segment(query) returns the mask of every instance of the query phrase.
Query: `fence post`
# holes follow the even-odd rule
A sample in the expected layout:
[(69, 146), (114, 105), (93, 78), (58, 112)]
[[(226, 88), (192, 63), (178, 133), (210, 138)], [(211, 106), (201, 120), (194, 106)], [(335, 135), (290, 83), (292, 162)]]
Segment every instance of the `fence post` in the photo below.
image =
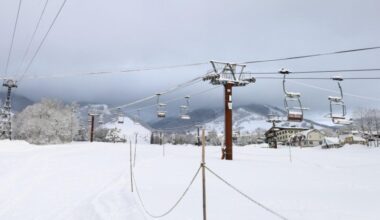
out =
[(131, 188), (131, 192), (133, 192), (133, 174), (132, 159), (132, 142), (130, 139), (130, 172)]
[(205, 130), (203, 127), (202, 132), (202, 161), (201, 165), (202, 169), (202, 186), (203, 204), (203, 220), (205, 220), (207, 219), (206, 204), (206, 183), (205, 166), (205, 143), (206, 145), (205, 136)]

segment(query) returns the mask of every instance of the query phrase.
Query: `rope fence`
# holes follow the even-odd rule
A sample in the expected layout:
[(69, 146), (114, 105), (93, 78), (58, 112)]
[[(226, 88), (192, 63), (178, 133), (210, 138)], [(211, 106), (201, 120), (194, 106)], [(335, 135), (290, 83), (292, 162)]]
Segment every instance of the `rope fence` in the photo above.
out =
[(135, 187), (136, 192), (141, 205), (143, 209), (146, 214), (153, 218), (161, 218), (171, 213), (180, 203), (186, 195), (194, 182), (199, 173), (201, 169), (201, 167), (199, 167), (195, 173), (193, 177), (187, 187), (176, 202), (166, 211), (161, 214), (153, 214), (151, 211), (147, 210), (147, 209), (144, 203), (135, 178), (133, 174), (132, 175), (133, 180)]
[(273, 210), (247, 195), (247, 194), (243, 192), (234, 186), (226, 180), (206, 166), (205, 168), (212, 174), (227, 185), (228, 186), (238, 193), (242, 196), (246, 198), (250, 201), (254, 203), (267, 211), (271, 213), (279, 218), (284, 220), (288, 220), (289, 219), (285, 217), (277, 212)]

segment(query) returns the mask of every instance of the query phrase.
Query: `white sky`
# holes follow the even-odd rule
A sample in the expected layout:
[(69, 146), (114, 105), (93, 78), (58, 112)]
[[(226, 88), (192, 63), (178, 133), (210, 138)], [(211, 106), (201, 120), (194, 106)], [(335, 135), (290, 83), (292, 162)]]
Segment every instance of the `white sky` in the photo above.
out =
[[(197, 0), (187, 1), (165, 0), (141, 0), (137, 1), (117, 0), (67, 0), (67, 3), (31, 68), (27, 75), (43, 75), (88, 72), (95, 71), (116, 71), (121, 69), (201, 62), (212, 60), (231, 61), (241, 61), (292, 56), (380, 45), (379, 15), (380, 2), (375, 0), (308, 0), (271, 0), (263, 1), (241, 0)], [(106, 76), (72, 77), (61, 79), (22, 81), (16, 92), (33, 99), (44, 97), (57, 97), (69, 101), (73, 100), (103, 102), (114, 104), (125, 103), (160, 91), (204, 73), (211, 68), (207, 66), (123, 74), (115, 74)], [(360, 53), (272, 63), (249, 65), (247, 69), (251, 71), (276, 71), (283, 67), (295, 71), (329, 69), (374, 68), (380, 67), (378, 60), (380, 50)], [(24, 0), (22, 7), (11, 61), (9, 74), (15, 75), (45, 0)], [(234, 89), (234, 104), (263, 103), (282, 106), (282, 94), (281, 81), (259, 80), (256, 84), (245, 88)], [(18, 0), (0, 0), (0, 73), (4, 71), (17, 9)], [(302, 92), (305, 106), (310, 106), (316, 111), (324, 111), (327, 107), (327, 96), (332, 94), (289, 83), (289, 90)], [(349, 93), (380, 98), (378, 85), (378, 81), (345, 81), (342, 88)], [(33, 48), (38, 44), (57, 10), (62, 0), (50, 0)], [(193, 97), (192, 102), (197, 107), (221, 106), (222, 92), (220, 88), (202, 97)], [(346, 97), (347, 105), (353, 108), (360, 106), (379, 106), (380, 102)], [(206, 82), (170, 97), (181, 96), (210, 87)], [(336, 84), (329, 81), (303, 81), (311, 84), (336, 90)], [(342, 76), (374, 76), (380, 73), (361, 73), (355, 75), (349, 73)], [(330, 77), (334, 74), (325, 74), (320, 76)]]

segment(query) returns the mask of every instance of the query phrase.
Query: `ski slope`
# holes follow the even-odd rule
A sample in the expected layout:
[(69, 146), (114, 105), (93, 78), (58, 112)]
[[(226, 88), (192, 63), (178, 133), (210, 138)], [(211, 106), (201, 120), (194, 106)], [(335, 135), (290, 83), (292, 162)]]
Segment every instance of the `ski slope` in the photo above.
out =
[[(129, 144), (93, 143), (76, 143), (52, 146), (34, 146), (21, 141), (0, 141), (0, 219), (44, 219), (49, 220), (60, 219), (96, 219), (129, 220), (152, 219), (144, 213), (136, 193), (131, 192), (129, 165)], [(292, 162), (290, 162), (288, 148), (271, 149), (261, 146), (234, 147), (234, 161), (223, 161), (219, 160), (220, 152), (219, 147), (206, 147), (206, 165), (242, 191), (263, 204), (290, 219), (336, 219), (355, 220), (359, 219), (374, 220), (379, 218), (380, 190), (380, 149), (361, 146), (348, 146), (338, 149), (323, 150), (319, 148), (292, 148)], [(154, 214), (159, 214), (167, 210), (178, 198), (189, 183), (199, 165), (201, 154), (200, 148), (193, 146), (165, 146), (138, 144), (134, 171), (137, 184), (146, 208)], [(279, 219), (270, 213), (238, 194), (207, 171), (207, 207), (208, 219), (228, 220), (233, 219)], [(193, 185), (176, 209), (162, 219), (169, 220), (202, 220), (202, 207), (201, 180), (199, 175)]]
[(150, 139), (151, 131), (140, 124), (136, 124), (133, 120), (128, 117), (124, 117), (123, 123), (119, 123), (116, 121), (109, 122), (102, 126), (109, 129), (111, 129), (115, 128), (119, 130), (118, 134), (120, 137), (124, 137), (128, 140), (132, 139), (136, 139), (135, 138), (137, 134), (137, 139), (139, 143), (149, 143)]

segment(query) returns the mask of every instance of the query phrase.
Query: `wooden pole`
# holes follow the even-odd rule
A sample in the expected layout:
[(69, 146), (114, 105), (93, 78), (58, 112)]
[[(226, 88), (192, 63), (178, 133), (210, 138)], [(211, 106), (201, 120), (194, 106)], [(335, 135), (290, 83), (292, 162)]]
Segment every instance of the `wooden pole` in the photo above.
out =
[(135, 139), (134, 154), (133, 163), (133, 167), (135, 167), (136, 159), (137, 145), (137, 141), (138, 133), (135, 133)]
[(205, 220), (207, 219), (206, 204), (206, 183), (205, 166), (205, 143), (206, 145), (205, 136), (205, 130), (203, 127), (202, 132), (202, 161), (201, 165), (202, 169), (202, 187), (203, 205), (203, 220)]
[(133, 174), (132, 159), (132, 142), (130, 139), (130, 172), (131, 188), (131, 192), (133, 192)]
[(163, 134), (164, 133), (160, 132), (160, 144), (162, 145), (162, 149), (163, 157), (165, 157), (165, 144), (163, 142)]
[(94, 120), (95, 116), (94, 115), (90, 115), (91, 119), (91, 123), (90, 136), (90, 142), (93, 142), (94, 138), (94, 122), (95, 118)]

